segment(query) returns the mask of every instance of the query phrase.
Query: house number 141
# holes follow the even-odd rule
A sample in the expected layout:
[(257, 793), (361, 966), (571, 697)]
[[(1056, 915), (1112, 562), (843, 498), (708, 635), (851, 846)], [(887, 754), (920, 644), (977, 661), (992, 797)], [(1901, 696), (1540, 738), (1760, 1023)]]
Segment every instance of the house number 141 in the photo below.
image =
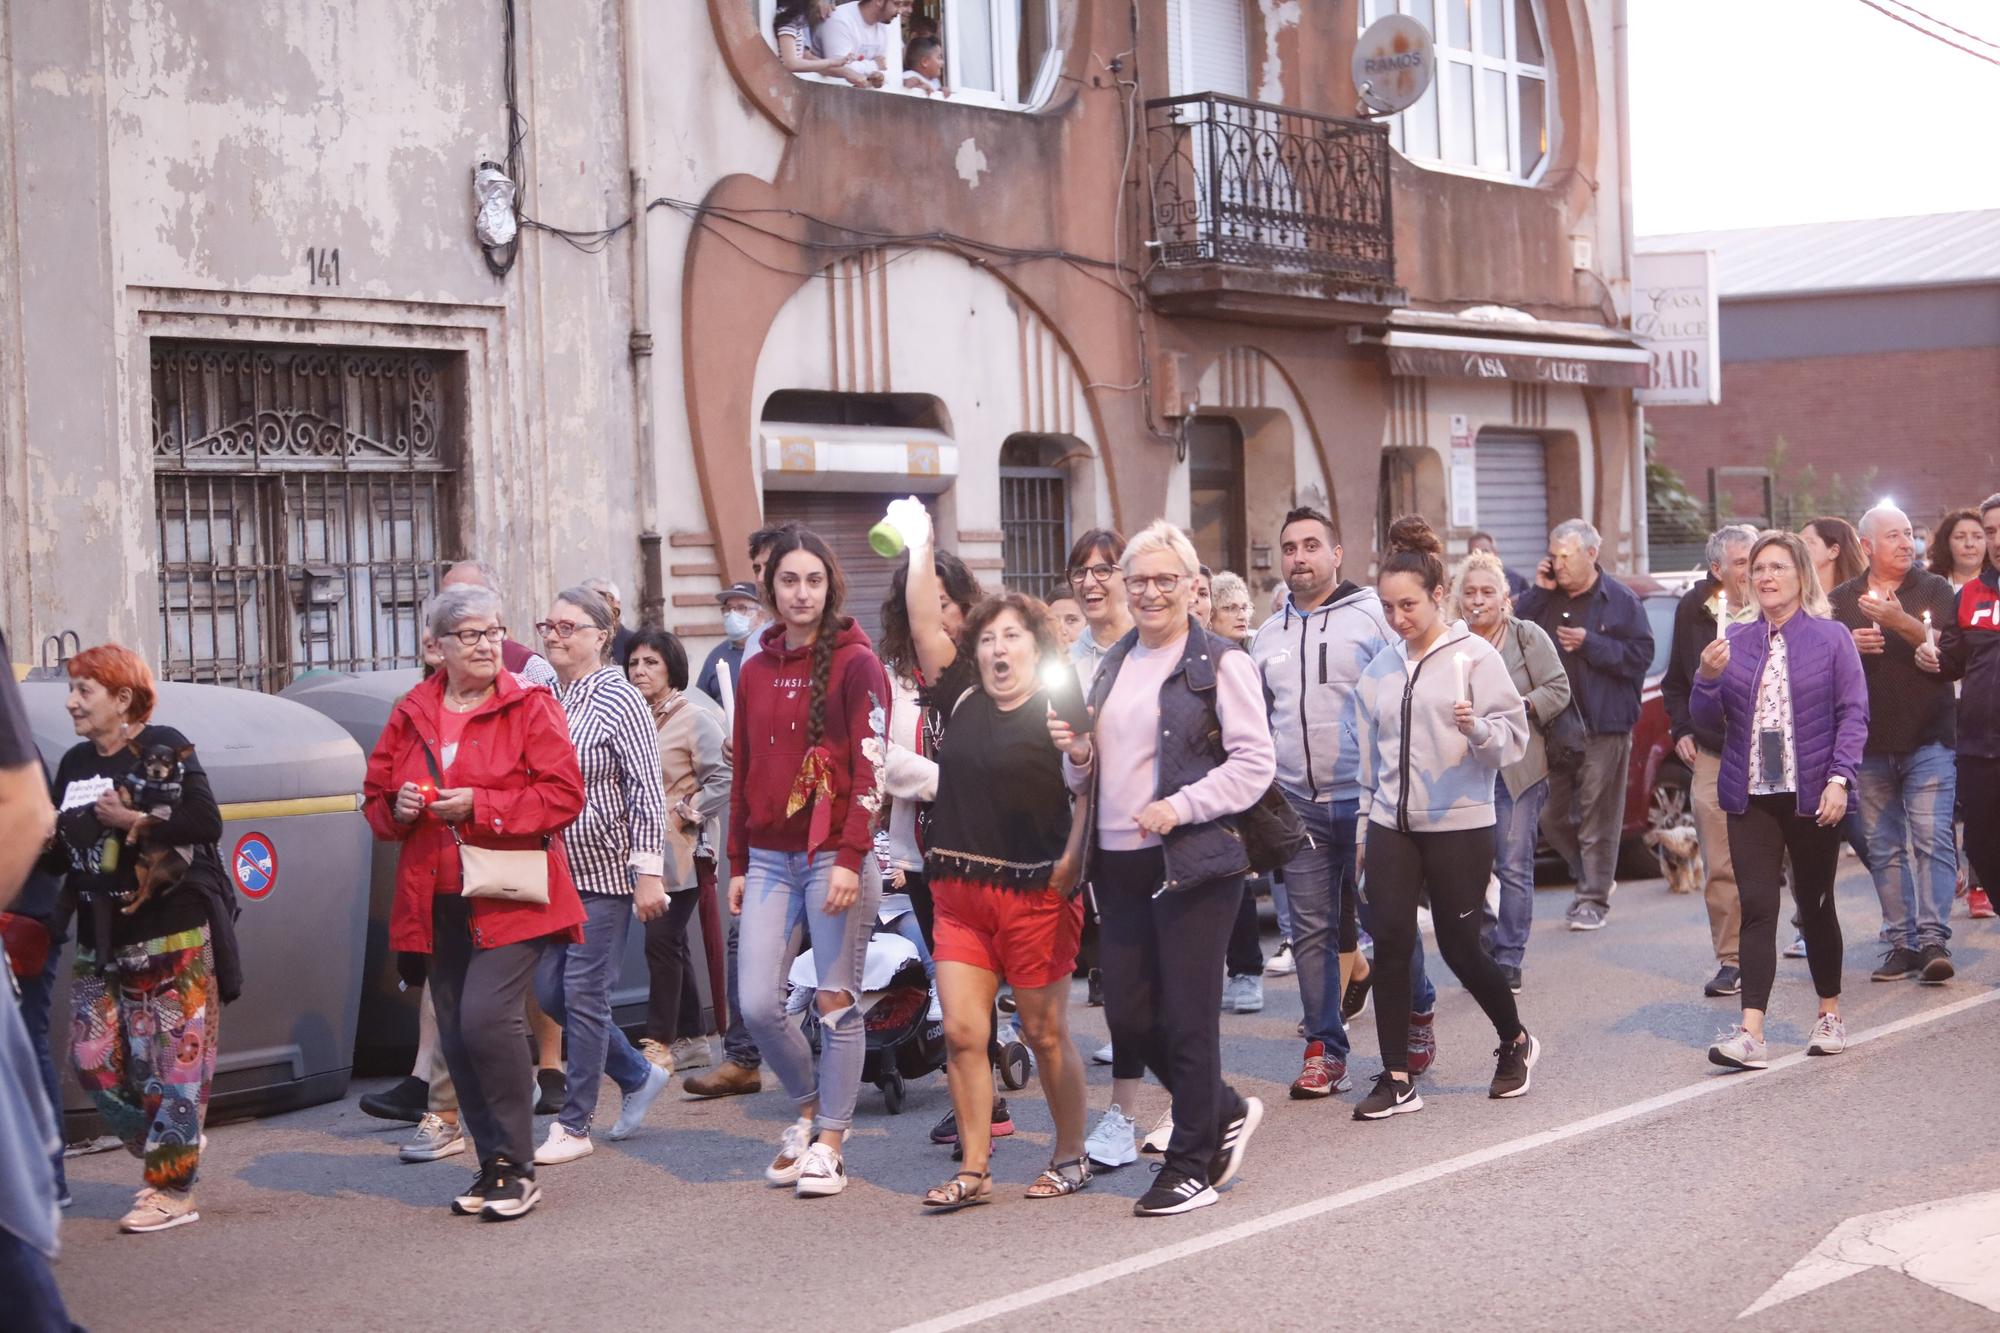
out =
[(309, 285), (338, 287), (341, 283), (340, 270), (340, 251), (336, 248), (326, 248), (308, 247), (305, 254), (309, 280)]

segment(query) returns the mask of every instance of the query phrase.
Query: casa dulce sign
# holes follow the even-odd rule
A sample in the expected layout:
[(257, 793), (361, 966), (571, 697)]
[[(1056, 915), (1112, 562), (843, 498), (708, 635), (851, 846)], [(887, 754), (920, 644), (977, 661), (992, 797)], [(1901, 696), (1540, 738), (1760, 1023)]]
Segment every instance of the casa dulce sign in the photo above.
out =
[(1639, 388), (1651, 383), (1651, 368), (1643, 362), (1589, 360), (1551, 355), (1393, 347), (1387, 350), (1391, 374), (1406, 377), (1441, 377), (1506, 380), (1599, 387)]

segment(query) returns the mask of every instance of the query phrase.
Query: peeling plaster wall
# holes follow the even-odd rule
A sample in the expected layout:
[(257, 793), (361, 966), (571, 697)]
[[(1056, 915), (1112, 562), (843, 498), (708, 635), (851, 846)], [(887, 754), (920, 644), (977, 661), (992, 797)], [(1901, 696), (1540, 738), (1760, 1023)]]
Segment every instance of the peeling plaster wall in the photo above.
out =
[[(471, 235), (470, 172), (481, 159), (507, 155), (500, 6), (209, 0), (83, 0), (8, 8), (0, 116), (21, 184), (12, 220), (0, 210), (0, 334), (18, 291), (19, 363), (0, 359), (0, 435), (10, 479), (26, 474), (22, 506), (36, 521), (6, 524), (5, 617), (17, 640), (74, 627), (86, 643), (113, 637), (159, 650), (146, 347), (168, 292), (176, 336), (249, 337), (290, 341), (452, 347), (443, 327), (481, 327), (488, 343), (460, 410), (458, 545), (501, 566), (515, 619), (540, 610), (554, 585), (603, 572), (630, 586), (637, 571), (630, 388), (626, 354), (629, 279), (624, 246), (582, 255), (548, 234), (526, 232), (511, 275), (491, 276)], [(519, 5), (519, 102), (530, 127), (521, 182), (527, 212), (576, 229), (602, 227), (627, 215), (619, 4)], [(314, 280), (307, 248), (340, 251), (340, 285)]]

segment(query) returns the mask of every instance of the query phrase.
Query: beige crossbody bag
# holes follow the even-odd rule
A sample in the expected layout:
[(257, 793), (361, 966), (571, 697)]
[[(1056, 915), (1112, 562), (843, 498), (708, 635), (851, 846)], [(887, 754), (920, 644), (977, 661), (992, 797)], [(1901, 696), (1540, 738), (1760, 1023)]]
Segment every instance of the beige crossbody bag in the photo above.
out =
[[(462, 896), (547, 906), (549, 899), (548, 857), (551, 840), (545, 835), (540, 849), (490, 849), (467, 844), (453, 824), (445, 823), (458, 849), (461, 863)], [(442, 791), (444, 783), (437, 760), (427, 742), (419, 736), (433, 780)]]

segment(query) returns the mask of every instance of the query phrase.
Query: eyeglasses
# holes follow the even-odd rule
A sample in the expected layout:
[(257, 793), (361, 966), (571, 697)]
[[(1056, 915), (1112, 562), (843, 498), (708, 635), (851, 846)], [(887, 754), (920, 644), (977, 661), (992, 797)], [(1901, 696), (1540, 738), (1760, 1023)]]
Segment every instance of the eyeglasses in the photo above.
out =
[(1070, 585), (1079, 587), (1089, 580), (1103, 584), (1109, 582), (1118, 572), (1116, 567), (1107, 563), (1093, 565), (1070, 570), (1067, 575)]
[(485, 629), (461, 629), (447, 632), (448, 637), (454, 638), (466, 648), (476, 647), (482, 640), (488, 643), (497, 644), (505, 640), (508, 631), (505, 627), (496, 625)]
[(1168, 574), (1155, 576), (1127, 576), (1127, 586), (1143, 593), (1151, 589), (1162, 595), (1172, 595), (1183, 582), (1189, 581), (1189, 576)]
[(578, 630), (598, 630), (595, 625), (565, 620), (560, 622), (542, 621), (536, 623), (534, 627), (538, 634), (545, 639), (569, 640)]
[(1250, 609), (1249, 603), (1238, 601), (1215, 603), (1213, 610), (1219, 614), (1228, 614), (1247, 613)]

